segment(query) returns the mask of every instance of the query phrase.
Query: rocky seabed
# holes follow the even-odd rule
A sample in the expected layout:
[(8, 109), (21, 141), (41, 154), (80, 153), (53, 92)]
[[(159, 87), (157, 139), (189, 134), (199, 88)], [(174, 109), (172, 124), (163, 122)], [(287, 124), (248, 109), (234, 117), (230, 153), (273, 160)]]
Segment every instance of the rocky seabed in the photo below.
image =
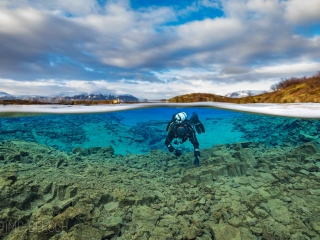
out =
[(12, 140), (0, 143), (0, 239), (10, 240), (43, 239), (79, 239), (92, 240), (111, 239), (168, 240), (172, 239), (259, 240), (265, 239), (316, 240), (320, 239), (320, 151), (316, 143), (310, 142), (295, 146), (285, 142), (282, 146), (268, 146), (262, 143), (246, 142), (215, 146), (201, 151), (201, 167), (194, 167), (192, 153), (185, 154), (178, 158), (167, 152), (160, 150), (153, 150), (146, 154), (116, 155), (112, 147), (74, 148), (70, 154), (36, 143)]

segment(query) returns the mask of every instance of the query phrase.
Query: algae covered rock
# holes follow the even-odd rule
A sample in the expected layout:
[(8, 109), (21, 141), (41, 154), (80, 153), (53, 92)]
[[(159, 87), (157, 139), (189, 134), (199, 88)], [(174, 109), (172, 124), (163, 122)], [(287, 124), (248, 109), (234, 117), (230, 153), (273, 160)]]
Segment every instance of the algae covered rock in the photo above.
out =
[(72, 148), (72, 153), (79, 156), (88, 156), (89, 154), (89, 153), (88, 149), (83, 148), (78, 146), (79, 147), (77, 147), (73, 149)]
[(113, 233), (117, 233), (119, 232), (122, 225), (123, 219), (121, 216), (112, 216), (104, 218), (102, 222), (99, 222), (99, 225), (103, 227), (105, 231), (112, 231)]
[(305, 133), (301, 132), (300, 132), (298, 136), (299, 138), (300, 139), (304, 142), (310, 142), (315, 140), (315, 138)]
[(87, 239), (94, 240), (101, 240), (104, 235), (103, 231), (97, 229), (89, 225), (88, 225), (81, 223), (72, 227), (67, 235), (63, 236), (62, 239), (79, 240), (89, 240)]
[(138, 206), (133, 208), (132, 217), (132, 221), (137, 224), (141, 226), (140, 227), (146, 228), (149, 226), (154, 226), (157, 221), (158, 221), (160, 214), (158, 211), (147, 206)]
[(70, 225), (69, 225), (72, 221), (77, 219), (80, 215), (84, 214), (83, 213), (82, 209), (73, 207), (70, 207), (65, 210), (65, 211), (53, 218), (52, 223), (47, 227), (50, 229), (61, 229), (61, 230), (70, 228)]
[[(34, 145), (6, 143), (6, 147), (14, 151), (19, 148), (20, 157), (33, 161), (3, 162), (0, 174), (0, 221), (20, 221), (25, 224), (7, 232), (0, 230), (0, 236), (4, 239), (145, 239), (280, 239), (310, 239), (320, 237), (319, 228), (319, 178), (315, 177), (319, 171), (317, 144), (307, 143), (298, 146), (270, 147), (257, 143), (248, 142), (241, 144), (229, 144), (207, 149), (208, 154), (202, 156), (202, 166), (195, 168), (192, 164), (193, 158), (192, 153), (187, 153), (182, 157), (178, 158), (160, 150), (155, 150), (149, 153), (137, 155), (133, 154), (124, 156), (114, 155), (111, 148), (98, 147), (83, 149), (79, 148), (71, 154), (60, 153), (42, 146), (31, 150)], [(67, 165), (61, 164), (57, 169), (55, 164), (59, 157)], [(162, 161), (172, 161), (171, 165), (164, 169)], [(214, 151), (218, 153), (215, 157), (211, 156)], [(295, 157), (294, 161), (287, 160)]]
[(106, 212), (110, 212), (114, 211), (119, 207), (119, 203), (117, 202), (109, 202), (104, 205), (104, 209)]
[(100, 155), (106, 158), (111, 158), (114, 154), (114, 150), (112, 147), (112, 146), (103, 147), (99, 147), (83, 148), (78, 146), (72, 150), (72, 154), (75, 154), (73, 155), (84, 157), (92, 155)]
[(215, 225), (217, 224), (212, 224), (210, 227), (212, 235), (214, 236), (214, 239), (219, 240), (226, 240), (224, 239), (233, 240), (241, 240), (241, 231), (240, 229), (227, 224), (221, 224)]
[(300, 155), (301, 154), (313, 155), (314, 154), (319, 153), (319, 149), (318, 145), (314, 142), (309, 142), (311, 143), (306, 143), (299, 146), (294, 150), (295, 153)]
[(281, 223), (277, 222), (272, 219), (265, 219), (261, 224), (262, 234), (262, 238), (265, 239), (279, 239), (283, 240), (290, 239), (290, 233), (289, 228), (285, 227), (287, 226)]
[(17, 173), (15, 172), (9, 171), (7, 172), (0, 172), (0, 189), (4, 188), (4, 187), (12, 185), (17, 179)]

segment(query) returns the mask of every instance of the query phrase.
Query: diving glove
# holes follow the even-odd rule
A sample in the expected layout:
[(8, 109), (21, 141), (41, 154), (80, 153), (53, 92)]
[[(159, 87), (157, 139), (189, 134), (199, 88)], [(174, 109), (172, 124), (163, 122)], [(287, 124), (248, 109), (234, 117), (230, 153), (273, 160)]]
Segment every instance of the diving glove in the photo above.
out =
[(205, 129), (203, 125), (199, 119), (198, 115), (195, 113), (193, 113), (190, 119), (190, 122), (192, 122), (198, 134), (203, 133), (205, 133)]
[(178, 156), (176, 157), (180, 156), (182, 153), (182, 151), (177, 149), (176, 149), (172, 152), (176, 155), (174, 156)]
[(196, 166), (200, 166), (200, 157), (198, 156), (196, 156), (194, 160), (194, 165)]

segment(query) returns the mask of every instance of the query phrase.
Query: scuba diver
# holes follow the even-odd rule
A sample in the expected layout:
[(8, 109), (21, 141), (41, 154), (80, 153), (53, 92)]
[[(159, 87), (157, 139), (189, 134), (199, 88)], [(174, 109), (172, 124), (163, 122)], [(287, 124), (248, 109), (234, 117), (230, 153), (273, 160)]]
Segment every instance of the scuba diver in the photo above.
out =
[[(205, 132), (204, 126), (200, 121), (197, 114), (194, 112), (189, 121), (187, 118), (187, 114), (184, 112), (180, 112), (173, 115), (171, 120), (168, 124), (166, 130), (168, 134), (165, 141), (165, 144), (170, 152), (173, 152), (176, 156), (180, 156), (182, 153), (182, 151), (173, 147), (171, 143), (174, 138), (179, 139), (180, 143), (184, 143), (188, 138), (194, 147), (194, 165), (200, 166), (200, 158), (199, 143), (197, 139), (195, 129), (198, 134)], [(174, 144), (179, 144), (178, 140), (174, 140)]]

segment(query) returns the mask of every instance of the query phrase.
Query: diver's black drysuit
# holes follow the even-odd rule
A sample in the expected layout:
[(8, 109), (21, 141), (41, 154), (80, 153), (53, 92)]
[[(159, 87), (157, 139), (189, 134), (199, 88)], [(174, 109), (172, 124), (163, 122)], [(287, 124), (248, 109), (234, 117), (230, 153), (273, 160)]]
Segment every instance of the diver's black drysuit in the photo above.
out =
[[(182, 143), (189, 139), (192, 144), (193, 144), (194, 148), (194, 156), (199, 158), (200, 154), (199, 147), (199, 143), (197, 139), (196, 134), (191, 124), (186, 121), (181, 123), (176, 123), (172, 122), (170, 127), (169, 125), (168, 129), (169, 131), (165, 141), (165, 144), (170, 152), (174, 152), (175, 150), (171, 143), (174, 138), (180, 138)], [(186, 131), (182, 135), (179, 130), (182, 126)]]

